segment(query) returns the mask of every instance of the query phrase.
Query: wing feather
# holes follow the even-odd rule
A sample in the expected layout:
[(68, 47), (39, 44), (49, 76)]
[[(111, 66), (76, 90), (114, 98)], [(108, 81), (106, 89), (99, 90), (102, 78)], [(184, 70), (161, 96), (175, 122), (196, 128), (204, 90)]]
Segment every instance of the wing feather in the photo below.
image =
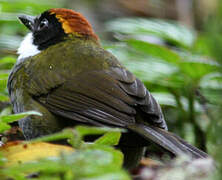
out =
[(66, 81), (60, 86), (52, 90), (47, 95), (39, 96), (36, 98), (53, 113), (54, 113), (72, 120), (90, 123), (96, 125), (104, 125), (124, 127), (134, 124), (137, 120), (138, 116), (145, 116), (147, 123), (154, 124), (162, 128), (167, 129), (167, 127), (159, 105), (145, 87), (142, 82), (134, 77), (133, 74), (123, 68), (115, 67), (108, 70), (92, 71), (79, 74), (72, 78)]

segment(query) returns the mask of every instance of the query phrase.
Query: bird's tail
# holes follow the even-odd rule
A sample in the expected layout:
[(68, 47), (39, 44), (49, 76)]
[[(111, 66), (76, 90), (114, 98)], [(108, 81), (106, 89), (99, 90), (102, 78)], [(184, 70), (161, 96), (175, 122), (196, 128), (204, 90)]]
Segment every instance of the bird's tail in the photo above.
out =
[(145, 138), (146, 139), (155, 143), (159, 145), (163, 148), (167, 150), (177, 156), (180, 155), (185, 154), (192, 157), (193, 158), (207, 158), (208, 156), (206, 153), (193, 146), (189, 144), (185, 141), (176, 135), (165, 130), (160, 128), (151, 126), (147, 126), (143, 124), (134, 124), (136, 125), (131, 125), (127, 128), (139, 134)]

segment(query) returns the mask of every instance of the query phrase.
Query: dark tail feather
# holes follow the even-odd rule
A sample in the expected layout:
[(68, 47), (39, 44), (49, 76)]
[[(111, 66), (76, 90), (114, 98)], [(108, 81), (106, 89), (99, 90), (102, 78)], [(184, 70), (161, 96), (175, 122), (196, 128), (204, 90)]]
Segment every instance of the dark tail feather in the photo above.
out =
[(167, 131), (163, 129), (157, 127), (142, 125), (144, 124), (136, 124), (128, 127), (128, 129), (132, 130), (132, 131), (136, 132), (145, 138), (145, 139), (150, 140), (164, 148), (172, 153), (177, 156), (179, 155), (186, 154), (194, 158), (207, 158), (208, 156), (206, 153), (193, 146), (189, 144), (179, 137), (174, 134)]

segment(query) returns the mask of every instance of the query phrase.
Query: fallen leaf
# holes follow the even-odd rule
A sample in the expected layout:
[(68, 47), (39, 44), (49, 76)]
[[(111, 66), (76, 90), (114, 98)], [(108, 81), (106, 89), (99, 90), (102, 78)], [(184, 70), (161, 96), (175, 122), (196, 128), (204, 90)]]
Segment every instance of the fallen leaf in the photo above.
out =
[(74, 151), (75, 150), (71, 147), (63, 145), (60, 145), (42, 142), (34, 143), (29, 143), (22, 141), (12, 141), (0, 147), (0, 153), (2, 153), (4, 157), (6, 157), (8, 161), (6, 162), (5, 167), (31, 161), (37, 160), (42, 158), (51, 157), (56, 157), (60, 155), (62, 153), (69, 153)]

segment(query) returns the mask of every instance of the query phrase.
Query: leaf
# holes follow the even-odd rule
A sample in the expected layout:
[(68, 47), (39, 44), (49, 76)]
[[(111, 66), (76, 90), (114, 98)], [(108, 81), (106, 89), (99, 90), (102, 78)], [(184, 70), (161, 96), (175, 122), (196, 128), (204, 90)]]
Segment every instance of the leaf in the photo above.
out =
[(109, 145), (114, 146), (112, 145), (117, 145), (121, 136), (121, 133), (119, 132), (108, 132), (94, 142), (96, 144), (105, 145)]
[[(49, 179), (62, 177), (60, 175), (64, 175), (70, 179), (94, 179), (92, 178), (101, 179), (104, 177), (114, 177), (117, 179), (122, 179), (127, 180), (130, 178), (127, 174), (122, 168), (123, 154), (119, 151), (111, 147), (105, 147), (101, 145), (92, 145), (87, 148), (80, 151), (75, 151), (72, 153), (64, 153), (59, 156), (47, 156), (43, 159), (38, 160), (38, 158), (33, 161), (27, 161), (18, 165), (13, 166), (9, 166), (6, 168), (0, 170), (0, 174), (6, 175), (6, 177), (14, 177), (18, 176), (23, 177), (28, 173), (40, 172), (40, 177), (46, 177)], [(51, 149), (55, 149), (53, 144), (44, 143), (43, 145), (36, 148), (37, 149), (44, 154), (48, 154), (47, 152)], [(30, 148), (35, 145), (41, 145), (40, 143), (30, 144)], [(24, 147), (21, 147), (21, 153), (25, 153), (23, 151)], [(47, 148), (48, 145), (53, 148)], [(34, 147), (33, 152), (36, 151)], [(59, 146), (58, 150), (61, 149)], [(47, 149), (45, 153), (43, 152)], [(20, 153), (20, 150), (17, 152)]]
[(5, 57), (0, 60), (1, 64), (5, 64), (9, 63), (14, 64), (16, 62), (16, 58), (11, 56), (7, 56)]
[(222, 88), (222, 74), (218, 72), (215, 72), (208, 74), (202, 78), (201, 82), (200, 83), (201, 88), (214, 89), (216, 89), (221, 90)]
[(3, 58), (0, 60), (0, 69), (11, 69), (14, 64), (15, 64), (16, 60), (16, 58), (11, 56), (7, 56)]
[(9, 97), (8, 96), (1, 93), (0, 94), (0, 101), (3, 102), (9, 102)]
[(75, 129), (82, 135), (80, 136), (93, 135), (97, 135), (104, 134), (108, 132), (125, 132), (125, 130), (119, 128), (115, 128), (101, 127), (97, 127), (81, 126), (76, 126)]
[(159, 104), (164, 105), (172, 106), (176, 107), (177, 104), (176, 103), (175, 99), (173, 95), (169, 93), (161, 93), (153, 92), (152, 94)]
[(9, 72), (8, 70), (0, 70), (0, 91), (2, 92), (6, 89), (7, 85), (7, 83)]
[(0, 133), (1, 133), (11, 128), (11, 126), (6, 123), (4, 123), (0, 122)]
[(135, 40), (131, 39), (129, 40), (125, 40), (126, 43), (130, 46), (134, 48), (139, 52), (142, 52), (150, 56), (153, 56), (159, 58), (168, 62), (177, 63), (181, 60), (180, 56), (176, 53), (169, 49), (168, 49), (165, 47), (158, 45), (146, 42), (139, 40)]
[(181, 75), (187, 76), (188, 77), (195, 83), (201, 79), (201, 78), (210, 73), (218, 71), (220, 67), (220, 65), (214, 61), (205, 57), (202, 57), (198, 55), (187, 52), (180, 52), (182, 59), (181, 63), (179, 65), (181, 73)]
[(157, 19), (153, 19), (133, 18), (118, 18), (107, 23), (105, 28), (109, 31), (111, 31), (123, 34), (134, 35), (153, 35), (174, 43), (179, 46), (186, 47), (191, 47), (193, 43), (195, 38), (195, 34), (194, 31), (174, 21), (169, 21)]
[(218, 105), (222, 105), (221, 99), (222, 97), (221, 91), (222, 89), (222, 74), (219, 72), (214, 72), (209, 74), (208, 74), (203, 77), (200, 82), (200, 90), (202, 94), (209, 102), (214, 104), (218, 106)]
[[(92, 156), (91, 158), (96, 159), (96, 161), (90, 161), (90, 159), (86, 159), (86, 161), (88, 161), (87, 165), (94, 166), (96, 165), (94, 164), (101, 165), (105, 166), (105, 165), (109, 166), (109, 168), (113, 170), (117, 170), (122, 167), (123, 161), (123, 155), (120, 151), (115, 149), (114, 147), (110, 147), (105, 145), (106, 146), (99, 144), (89, 144), (87, 147), (86, 152), (96, 151), (96, 154), (98, 154), (98, 156), (97, 158)], [(103, 167), (104, 170), (103, 171), (105, 172), (106, 167)], [(99, 161), (98, 157), (102, 158)], [(103, 156), (105, 157), (100, 157)], [(102, 155), (99, 155), (100, 154)]]
[(12, 50), (16, 50), (19, 46), (19, 45), (22, 40), (22, 38), (18, 36), (7, 35), (3, 34), (5, 35), (0, 35), (0, 48), (3, 49)]
[[(123, 45), (124, 44), (116, 44), (113, 46), (114, 47), (107, 49), (117, 56), (120, 61), (132, 72), (141, 80), (145, 83), (150, 83), (165, 87), (169, 87), (178, 88), (184, 87), (184, 77), (180, 75), (179, 70), (178, 64), (170, 63), (160, 58), (149, 56), (146, 54), (139, 53), (133, 49)], [(157, 47), (158, 48), (160, 47), (159, 46), (154, 48), (154, 53), (158, 53)], [(163, 55), (158, 55), (159, 57)], [(136, 41), (139, 43), (141, 42)], [(171, 56), (174, 56), (174, 52), (173, 55)]]
[[(46, 1), (42, 0), (34, 1), (36, 0), (21, 0), (23, 1), (15, 0), (10, 0), (10, 3), (7, 3), (9, 2), (3, 0), (3, 1), (0, 2), (2, 7), (2, 12), (16, 12), (20, 13), (22, 12), (25, 14), (33, 14), (40, 13), (46, 10), (47, 9), (51, 8), (60, 7), (64, 4), (63, 1), (57, 0)], [(13, 19), (14, 21), (17, 16), (17, 14), (15, 14)]]
[(12, 108), (11, 107), (7, 107), (1, 110), (3, 111), (0, 112), (0, 116), (5, 115), (10, 115), (12, 112)]
[(54, 157), (59, 156), (62, 152), (65, 153), (69, 153), (74, 151), (74, 149), (72, 147), (61, 145), (52, 144), (48, 143), (41, 142), (37, 143), (30, 143), (28, 144), (24, 142), (20, 141), (13, 141), (15, 142), (10, 142), (0, 148), (0, 151), (7, 159), (8, 160), (5, 166), (10, 166), (27, 162), (37, 160), (41, 158), (50, 157)]
[(77, 131), (74, 129), (65, 129), (59, 132), (47, 135), (40, 137), (37, 138), (30, 141), (31, 143), (34, 142), (49, 141), (54, 141), (61, 140), (65, 139), (72, 138), (75, 140), (77, 137), (78, 136), (79, 136)]
[(0, 122), (2, 122), (9, 123), (14, 122), (21, 119), (26, 117), (30, 115), (33, 115), (42, 116), (42, 114), (38, 112), (34, 111), (26, 111), (28, 112), (21, 113), (10, 115), (1, 115), (0, 118)]

